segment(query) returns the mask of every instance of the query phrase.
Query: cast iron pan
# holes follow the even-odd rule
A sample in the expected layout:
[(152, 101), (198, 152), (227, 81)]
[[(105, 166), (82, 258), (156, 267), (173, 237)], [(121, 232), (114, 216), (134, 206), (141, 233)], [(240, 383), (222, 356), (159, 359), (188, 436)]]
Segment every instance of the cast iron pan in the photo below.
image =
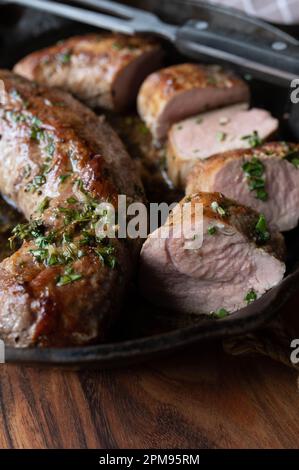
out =
[[(132, 288), (118, 324), (107, 343), (88, 347), (57, 349), (53, 348), (43, 349), (34, 348), (24, 349), (6, 348), (6, 362), (30, 364), (59, 365), (74, 367), (107, 367), (130, 364), (183, 348), (193, 343), (213, 338), (220, 338), (249, 332), (261, 326), (275, 315), (297, 289), (299, 282), (299, 228), (286, 234), (288, 256), (286, 277), (278, 286), (247, 307), (223, 319), (214, 320), (195, 316), (179, 316), (169, 312), (161, 312), (138, 297), (136, 286)], [(8, 6), (2, 6), (0, 14), (0, 68), (10, 68), (22, 57), (32, 51), (74, 34), (90, 31), (92, 29), (83, 25), (34, 11)], [(280, 139), (293, 141), (298, 133), (297, 113), (289, 109), (289, 90), (263, 84), (255, 80), (251, 80), (252, 104), (270, 110), (274, 116), (280, 119), (281, 127)], [(160, 1), (158, 13), (167, 19), (167, 4), (171, 6), (168, 17), (172, 22), (176, 16), (175, 6), (181, 11), (181, 0), (170, 2)], [(184, 3), (184, 15), (189, 18), (199, 15), (191, 1)], [(168, 61), (173, 62), (185, 59), (177, 56), (175, 51), (168, 49)], [(143, 3), (153, 6), (152, 0)], [(290, 121), (290, 110), (293, 117)]]

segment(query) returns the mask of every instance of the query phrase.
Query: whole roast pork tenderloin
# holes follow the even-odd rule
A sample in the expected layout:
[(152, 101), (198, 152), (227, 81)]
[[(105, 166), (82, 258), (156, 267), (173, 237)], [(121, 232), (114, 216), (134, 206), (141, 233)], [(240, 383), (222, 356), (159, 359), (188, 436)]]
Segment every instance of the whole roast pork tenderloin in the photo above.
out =
[(161, 47), (154, 39), (140, 36), (129, 36), (118, 34), (90, 34), (81, 36), (72, 37), (57, 44), (32, 53), (27, 56), (14, 66), (14, 71), (25, 77), (46, 85), (58, 87), (70, 92), (91, 107), (102, 107), (110, 110), (121, 111), (127, 108), (134, 103), (139, 87), (146, 76), (162, 65), (163, 52)]
[(40, 85), (2, 69), (0, 75), (4, 88), (0, 108), (0, 192), (10, 199), (29, 221), (14, 228), (11, 243), (22, 242), (21, 246), (9, 257), (0, 263), (0, 337), (8, 345), (19, 347), (38, 346), (79, 346), (105, 339), (120, 309), (126, 289), (139, 253), (140, 241), (115, 238), (109, 239), (96, 231), (97, 223), (105, 223), (105, 214), (99, 203), (110, 203), (117, 209), (117, 194), (125, 194), (129, 201), (143, 201), (142, 188), (134, 165), (117, 136), (105, 122), (66, 92)]

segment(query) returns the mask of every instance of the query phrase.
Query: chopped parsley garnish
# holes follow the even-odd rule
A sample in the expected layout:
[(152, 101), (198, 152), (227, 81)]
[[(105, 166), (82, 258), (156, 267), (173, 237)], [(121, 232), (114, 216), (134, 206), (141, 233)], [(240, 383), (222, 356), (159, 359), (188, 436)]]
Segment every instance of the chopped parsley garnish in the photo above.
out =
[(215, 312), (212, 312), (212, 316), (216, 318), (223, 318), (229, 315), (229, 313), (226, 309), (222, 308), (221, 308)]
[(48, 250), (43, 248), (39, 248), (37, 249), (33, 249), (29, 250), (29, 251), (34, 257), (38, 262), (43, 262), (48, 256)]
[(82, 274), (74, 272), (75, 271), (71, 268), (67, 268), (64, 272), (64, 274), (58, 277), (56, 283), (57, 286), (63, 286), (74, 282), (83, 278)]
[[(81, 180), (76, 180), (76, 191), (80, 190), (84, 195), (83, 201), (73, 195), (67, 198), (64, 206), (56, 207), (52, 209), (54, 217), (59, 220), (55, 230), (48, 231), (44, 225), (42, 220), (34, 220), (26, 224), (20, 224), (14, 228), (10, 241), (11, 245), (16, 238), (34, 242), (29, 251), (34, 258), (38, 263), (42, 263), (46, 266), (65, 265), (71, 268), (70, 264), (91, 252), (95, 253), (103, 265), (113, 269), (116, 265), (116, 251), (114, 247), (108, 244), (106, 239), (96, 235), (96, 224), (105, 215), (107, 211), (97, 212), (98, 202), (90, 194), (85, 191)], [(77, 274), (72, 272), (65, 272), (58, 280), (60, 286), (78, 279)], [(46, 197), (40, 204), (38, 209), (41, 214), (49, 207), (50, 199)]]
[(12, 121), (18, 123), (22, 123), (26, 124), (29, 128), (30, 132), (30, 138), (38, 142), (38, 143), (43, 142), (46, 144), (45, 149), (47, 155), (53, 157), (55, 150), (55, 146), (53, 137), (48, 131), (43, 128), (43, 123), (38, 117), (27, 114), (17, 113), (19, 112), (8, 111), (6, 114), (7, 118)]
[(63, 221), (65, 225), (74, 224), (72, 225), (80, 224), (86, 222), (95, 222), (99, 219), (99, 215), (95, 213), (95, 207), (92, 202), (87, 202), (89, 203), (84, 204), (83, 208), (78, 209), (69, 207), (57, 207), (57, 213), (63, 214)]
[(250, 160), (243, 164), (242, 168), (246, 176), (248, 185), (250, 191), (255, 191), (256, 198), (265, 201), (268, 199), (268, 194), (265, 188), (265, 178), (264, 176), (265, 168), (264, 164), (256, 157), (254, 157)]
[(213, 201), (211, 204), (211, 207), (214, 212), (219, 214), (219, 215), (223, 216), (223, 217), (227, 215), (227, 211), (221, 206), (219, 205), (217, 201)]
[(216, 77), (211, 75), (209, 76), (208, 76), (206, 80), (207, 84), (212, 85), (216, 85), (218, 81)]
[(141, 134), (146, 135), (150, 133), (148, 132), (150, 132), (148, 128), (144, 123), (140, 123), (138, 127), (138, 130)]
[(64, 52), (56, 55), (56, 59), (57, 59), (59, 63), (64, 64), (68, 64), (71, 60), (71, 56), (70, 52)]
[(14, 241), (17, 239), (24, 240), (32, 239), (33, 238), (35, 239), (42, 236), (44, 233), (44, 226), (41, 220), (35, 220), (28, 223), (15, 225), (17, 226), (12, 230), (12, 235), (9, 239), (10, 247), (13, 248)]
[(253, 290), (255, 289), (252, 289), (248, 291), (244, 299), (247, 303), (248, 304), (252, 303), (253, 302), (257, 299), (257, 295), (255, 291)]
[(212, 226), (208, 227), (208, 234), (211, 235), (215, 235), (217, 231), (217, 227), (215, 226)]
[(74, 204), (78, 202), (76, 198), (72, 196), (72, 197), (67, 198), (67, 203), (72, 204)]
[(53, 157), (55, 150), (55, 145), (53, 139), (49, 137), (48, 139), (48, 143), (45, 149), (46, 153), (51, 157)]
[(31, 182), (26, 185), (25, 191), (28, 192), (34, 192), (37, 190), (46, 183), (46, 179), (45, 175), (41, 174), (42, 175), (36, 175)]
[(18, 101), (22, 101), (21, 102), (23, 101), (21, 96), (19, 92), (17, 91), (19, 90), (14, 89), (12, 90), (11, 90), (10, 94), (12, 98)]
[(284, 158), (294, 165), (297, 168), (299, 168), (299, 151), (297, 150), (298, 151), (293, 151), (287, 154)]
[(227, 135), (225, 132), (218, 131), (216, 134), (216, 138), (218, 142), (222, 142), (226, 139)]
[(104, 265), (114, 269), (116, 265), (115, 248), (112, 246), (99, 246), (99, 247), (95, 249), (96, 254), (98, 255), (101, 261)]
[(24, 178), (29, 178), (31, 174), (31, 168), (30, 164), (26, 164), (24, 168), (23, 169), (23, 174)]
[(6, 117), (11, 121), (15, 122), (16, 123), (22, 123), (27, 121), (27, 116), (24, 114), (12, 111), (7, 111), (6, 113)]
[(31, 123), (31, 132), (30, 136), (32, 140), (36, 140), (40, 142), (41, 140), (45, 140), (45, 132), (42, 128), (42, 123), (38, 118), (34, 117), (33, 116)]
[(121, 50), (123, 47), (120, 43), (116, 42), (115, 41), (112, 45), (112, 48), (116, 50)]
[(33, 193), (38, 190), (41, 193), (40, 189), (47, 181), (46, 175), (50, 172), (51, 168), (50, 161), (51, 163), (51, 161), (50, 157), (47, 157), (45, 162), (42, 166), (39, 174), (34, 177), (26, 186), (25, 188), (25, 192), (31, 192)]
[(248, 135), (243, 136), (241, 139), (243, 140), (247, 140), (248, 143), (250, 147), (254, 148), (259, 146), (262, 144), (262, 140), (259, 135), (257, 131), (253, 131), (253, 133)]
[(41, 203), (39, 204), (38, 208), (38, 212), (42, 213), (49, 207), (50, 199), (49, 197), (45, 197)]
[(259, 244), (263, 244), (269, 241), (270, 239), (270, 235), (265, 217), (263, 214), (261, 214), (255, 226), (254, 230), (256, 242)]
[(63, 183), (71, 176), (70, 172), (69, 174), (60, 175), (59, 178), (61, 183)]
[(199, 116), (197, 116), (195, 121), (197, 125), (198, 124), (201, 124), (203, 121), (203, 117)]

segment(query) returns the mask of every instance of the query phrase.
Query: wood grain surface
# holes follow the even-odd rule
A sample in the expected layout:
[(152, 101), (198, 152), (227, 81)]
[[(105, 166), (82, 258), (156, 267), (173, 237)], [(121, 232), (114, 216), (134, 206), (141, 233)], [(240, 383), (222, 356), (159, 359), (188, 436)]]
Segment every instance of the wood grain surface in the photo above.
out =
[(0, 365), (0, 448), (200, 448), (296, 448), (299, 444), (299, 418), (297, 372), (266, 358), (242, 358), (230, 357), (224, 353), (220, 344), (213, 342), (164, 359), (137, 366), (107, 371), (70, 371), (50, 369), (39, 369), (7, 365)]

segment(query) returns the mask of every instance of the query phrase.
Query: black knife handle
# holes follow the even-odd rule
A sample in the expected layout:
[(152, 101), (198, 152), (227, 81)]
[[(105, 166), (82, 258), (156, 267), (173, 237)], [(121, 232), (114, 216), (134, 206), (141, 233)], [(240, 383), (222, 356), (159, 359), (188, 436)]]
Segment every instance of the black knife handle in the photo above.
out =
[(210, 61), (229, 63), (240, 69), (245, 70), (268, 81), (288, 86), (293, 78), (299, 78), (299, 41), (278, 29), (262, 21), (247, 16), (232, 9), (203, 5), (201, 11), (201, 19), (189, 21), (178, 29), (175, 42), (178, 49), (182, 52), (197, 58), (202, 55)]

